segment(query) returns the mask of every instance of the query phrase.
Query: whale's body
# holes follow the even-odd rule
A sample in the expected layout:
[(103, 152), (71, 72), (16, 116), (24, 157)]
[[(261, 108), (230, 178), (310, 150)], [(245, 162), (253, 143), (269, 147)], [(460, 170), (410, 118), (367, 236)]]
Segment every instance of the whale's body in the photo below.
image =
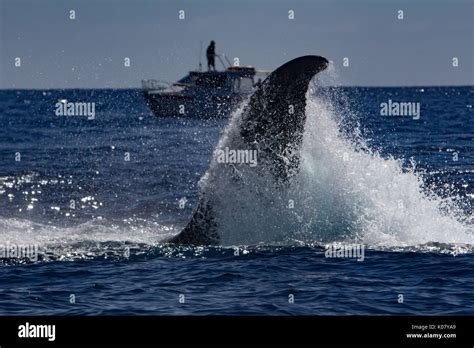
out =
[[(298, 172), (300, 160), (300, 154), (305, 122), (306, 94), (309, 83), (314, 75), (326, 68), (329, 60), (319, 56), (304, 56), (295, 59), (281, 66), (270, 75), (253, 94), (241, 113), (237, 114), (238, 119), (233, 119), (233, 128), (225, 134), (219, 143), (218, 148), (224, 147), (235, 150), (257, 151), (258, 157), (258, 165), (254, 168), (246, 168), (227, 163), (218, 163), (214, 159), (201, 184), (198, 205), (188, 225), (176, 236), (167, 241), (171, 243), (202, 245), (217, 245), (221, 243), (221, 234), (219, 215), (216, 211), (216, 202), (226, 200), (222, 193), (218, 190), (218, 186), (224, 179), (226, 184), (236, 184), (245, 185), (245, 181), (241, 178), (247, 174), (273, 181), (276, 188), (287, 185), (293, 176)], [(258, 187), (254, 193), (258, 195)]]

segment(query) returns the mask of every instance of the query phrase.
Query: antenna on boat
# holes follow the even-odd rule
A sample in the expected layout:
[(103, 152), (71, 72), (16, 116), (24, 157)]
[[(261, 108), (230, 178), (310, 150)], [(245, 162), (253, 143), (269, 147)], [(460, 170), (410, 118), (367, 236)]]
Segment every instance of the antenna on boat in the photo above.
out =
[(201, 73), (202, 69), (202, 60), (201, 62), (202, 54), (202, 43), (204, 42), (200, 41), (200, 46), (199, 61), (199, 70)]
[(228, 58), (225, 54), (222, 54), (222, 55), (226, 61), (228, 65), (228, 67), (231, 67), (232, 65)]
[[(225, 54), (218, 54), (214, 55), (217, 56), (222, 65), (224, 69), (228, 69), (227, 68), (232, 66), (232, 65), (229, 60)], [(228, 66), (227, 67), (222, 58), (224, 58), (227, 62)]]

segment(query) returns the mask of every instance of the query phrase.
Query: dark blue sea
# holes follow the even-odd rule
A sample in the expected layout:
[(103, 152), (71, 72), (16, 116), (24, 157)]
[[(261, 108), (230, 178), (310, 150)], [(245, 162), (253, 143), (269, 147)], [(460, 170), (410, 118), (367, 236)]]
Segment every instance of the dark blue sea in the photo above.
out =
[[(222, 210), (230, 215), (245, 210), (241, 223), (234, 223), (225, 247), (187, 247), (164, 244), (159, 241), (178, 233), (188, 222), (198, 199), (199, 180), (209, 166), (214, 149), (229, 120), (207, 120), (189, 115), (179, 118), (157, 118), (149, 111), (140, 90), (0, 90), (0, 249), (4, 254), (0, 266), (0, 315), (420, 315), (474, 315), (474, 237), (472, 216), (474, 196), (474, 156), (473, 87), (415, 87), (411, 88), (328, 88), (317, 91), (308, 106), (301, 178), (292, 195), (297, 197), (292, 215), (250, 199), (239, 207), (239, 192), (231, 187), (221, 187)], [(95, 118), (55, 115), (55, 104), (62, 100), (95, 102)], [(420, 103), (420, 116), (381, 116), (381, 104), (390, 101)], [(349, 243), (365, 246), (364, 258), (326, 257), (326, 245), (344, 246)], [(23, 258), (4, 252), (28, 247), (35, 253)], [(298, 224), (290, 223), (285, 221), (297, 215)], [(262, 192), (271, 191), (271, 186), (262, 188)]]

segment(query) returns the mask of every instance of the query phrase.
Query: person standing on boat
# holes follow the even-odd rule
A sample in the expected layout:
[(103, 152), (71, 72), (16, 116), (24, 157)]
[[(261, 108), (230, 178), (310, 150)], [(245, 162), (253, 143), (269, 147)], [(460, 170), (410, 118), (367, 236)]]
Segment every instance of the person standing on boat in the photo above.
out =
[(208, 64), (208, 71), (214, 70), (215, 72), (215, 55), (216, 57), (215, 50), (215, 42), (211, 40), (210, 44), (207, 49), (206, 53)]

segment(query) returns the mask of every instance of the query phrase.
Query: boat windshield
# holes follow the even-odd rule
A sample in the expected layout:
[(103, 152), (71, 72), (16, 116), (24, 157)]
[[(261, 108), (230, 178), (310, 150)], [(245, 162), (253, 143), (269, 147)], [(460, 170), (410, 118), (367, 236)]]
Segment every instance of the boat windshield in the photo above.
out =
[(253, 83), (253, 79), (249, 77), (242, 77), (238, 78), (235, 78), (233, 82), (233, 93), (238, 93), (247, 94), (252, 92), (253, 90), (254, 85)]
[(251, 78), (245, 77), (240, 79), (240, 92), (243, 93), (248, 93), (252, 92), (253, 88), (253, 79)]

